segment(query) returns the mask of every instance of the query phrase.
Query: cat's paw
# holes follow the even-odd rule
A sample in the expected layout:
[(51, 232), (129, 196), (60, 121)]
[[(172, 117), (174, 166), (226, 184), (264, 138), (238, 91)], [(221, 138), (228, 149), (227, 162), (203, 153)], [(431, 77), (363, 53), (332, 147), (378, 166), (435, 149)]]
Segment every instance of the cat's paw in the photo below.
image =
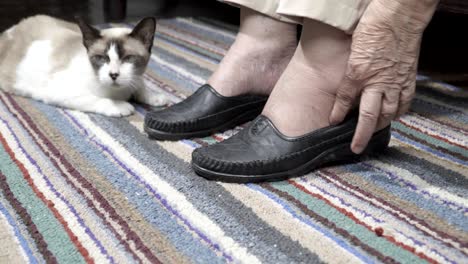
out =
[(149, 96), (146, 100), (145, 100), (148, 105), (155, 106), (163, 106), (168, 104), (169, 102), (169, 101), (168, 97), (162, 94), (157, 94)]
[(101, 99), (97, 105), (97, 110), (96, 112), (106, 116), (115, 117), (119, 117), (128, 116), (134, 113), (135, 109), (134, 108), (130, 103), (123, 101), (116, 101), (108, 99)]

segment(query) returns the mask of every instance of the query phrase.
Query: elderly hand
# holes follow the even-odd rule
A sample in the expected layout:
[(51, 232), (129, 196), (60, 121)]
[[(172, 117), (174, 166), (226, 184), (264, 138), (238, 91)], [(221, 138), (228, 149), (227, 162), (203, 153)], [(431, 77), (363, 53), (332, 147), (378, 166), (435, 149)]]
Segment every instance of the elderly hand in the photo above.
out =
[(359, 113), (359, 119), (351, 147), (352, 151), (356, 153), (361, 153), (367, 145), (374, 132), (389, 125), (393, 119), (405, 113), (408, 109), (415, 92), (416, 73), (421, 39), (424, 30), (431, 19), (439, 0), (372, 0), (362, 17), (353, 35), (352, 40), (351, 52), (345, 77), (337, 93), (335, 103), (329, 120), (333, 124), (341, 122), (355, 103), (356, 99), (360, 96)]

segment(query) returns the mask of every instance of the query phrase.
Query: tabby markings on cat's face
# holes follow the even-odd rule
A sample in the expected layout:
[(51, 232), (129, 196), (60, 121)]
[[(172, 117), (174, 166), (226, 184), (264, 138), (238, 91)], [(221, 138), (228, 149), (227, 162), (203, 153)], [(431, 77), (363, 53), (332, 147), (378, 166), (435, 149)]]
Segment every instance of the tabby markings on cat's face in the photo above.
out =
[(119, 88), (130, 88), (137, 89), (135, 79), (144, 73), (149, 59), (154, 36), (155, 22), (152, 18), (143, 19), (133, 30), (125, 28), (112, 28), (99, 31), (84, 23), (80, 22), (80, 27), (83, 34), (83, 43), (87, 49), (89, 58), (97, 77), (102, 84), (108, 87)]

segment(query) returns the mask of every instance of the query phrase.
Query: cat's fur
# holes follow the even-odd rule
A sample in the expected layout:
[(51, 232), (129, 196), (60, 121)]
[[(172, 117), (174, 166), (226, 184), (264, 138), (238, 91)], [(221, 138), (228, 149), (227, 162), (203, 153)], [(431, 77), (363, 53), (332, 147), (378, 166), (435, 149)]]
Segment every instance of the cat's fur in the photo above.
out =
[(151, 54), (156, 23), (153, 18), (144, 18), (133, 30), (126, 28), (111, 28), (100, 31), (79, 20), (78, 25), (47, 16), (39, 15), (25, 19), (0, 35), (0, 89), (15, 94), (28, 97), (55, 105), (87, 112), (92, 112), (110, 116), (125, 116), (134, 113), (134, 107), (126, 101), (133, 96), (139, 101), (152, 105), (161, 105), (165, 101), (163, 96), (149, 93), (144, 87), (142, 76), (145, 70)]

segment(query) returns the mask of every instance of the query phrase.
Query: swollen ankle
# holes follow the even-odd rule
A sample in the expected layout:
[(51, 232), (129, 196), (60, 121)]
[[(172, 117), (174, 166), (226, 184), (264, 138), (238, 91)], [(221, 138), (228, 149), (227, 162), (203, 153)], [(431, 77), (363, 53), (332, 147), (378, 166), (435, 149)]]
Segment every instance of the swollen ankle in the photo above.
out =
[(233, 96), (245, 94), (250, 94), (269, 95), (271, 91), (287, 66), (294, 53), (296, 46), (295, 40), (288, 44), (282, 43), (277, 43), (274, 41), (254, 41), (250, 38), (243, 36), (239, 36), (217, 69), (213, 74), (208, 81), (219, 93), (225, 96)]
[(235, 41), (222, 61), (217, 69), (209, 79), (208, 83), (214, 87), (219, 93), (225, 96), (233, 96), (245, 94), (252, 94), (269, 95), (271, 91), (292, 57), (297, 46), (296, 29), (296, 25), (282, 22), (246, 8), (241, 8), (241, 27)]

